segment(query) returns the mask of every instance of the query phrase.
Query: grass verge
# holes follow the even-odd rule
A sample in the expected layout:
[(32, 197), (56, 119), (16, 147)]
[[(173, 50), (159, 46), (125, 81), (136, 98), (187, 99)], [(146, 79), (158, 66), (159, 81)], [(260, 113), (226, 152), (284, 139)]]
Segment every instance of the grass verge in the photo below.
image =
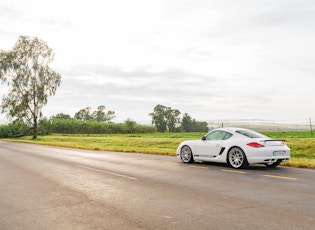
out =
[[(155, 133), (153, 134), (113, 134), (91, 135), (57, 135), (59, 134), (44, 136), (39, 136), (38, 139), (34, 140), (30, 137), (26, 137), (15, 139), (4, 139), (6, 140), (36, 144), (74, 148), (93, 150), (115, 151), (130, 152), (135, 152), (152, 154), (171, 155), (175, 156), (176, 149), (179, 143), (185, 140), (192, 139), (198, 139), (205, 133)], [(282, 164), (290, 167), (309, 168), (315, 169), (315, 137), (308, 137), (299, 133), (287, 133), (286, 135), (282, 133), (266, 133), (269, 137), (276, 138), (285, 139), (286, 143), (291, 149), (291, 157), (290, 161)]]

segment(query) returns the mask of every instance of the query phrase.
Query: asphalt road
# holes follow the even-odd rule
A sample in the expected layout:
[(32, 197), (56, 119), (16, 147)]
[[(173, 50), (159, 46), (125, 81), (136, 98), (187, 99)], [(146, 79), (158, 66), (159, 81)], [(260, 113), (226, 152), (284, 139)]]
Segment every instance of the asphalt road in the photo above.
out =
[(183, 164), (176, 157), (128, 153), (91, 151), (6, 142), (0, 142), (0, 230), (15, 229), (135, 229), (271, 229), (315, 229), (315, 170), (299, 169), (280, 167), (272, 169), (261, 166), (255, 166), (245, 170), (234, 170), (223, 165), (205, 163)]

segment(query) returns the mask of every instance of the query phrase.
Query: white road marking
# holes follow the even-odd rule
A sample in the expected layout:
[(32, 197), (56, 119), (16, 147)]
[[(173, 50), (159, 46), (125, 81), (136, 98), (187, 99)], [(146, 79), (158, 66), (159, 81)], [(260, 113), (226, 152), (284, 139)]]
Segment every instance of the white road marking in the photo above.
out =
[(166, 164), (180, 166), (181, 164), (180, 163), (172, 162), (165, 162)]
[(188, 167), (192, 168), (196, 168), (205, 169), (209, 167), (203, 166), (191, 165)]
[(297, 180), (297, 178), (285, 177), (281, 176), (269, 175), (266, 174), (263, 176), (267, 177), (280, 179), (293, 180)]
[(129, 179), (134, 180), (138, 180), (138, 178), (128, 176), (121, 174), (114, 173), (112, 172), (99, 169), (88, 167), (81, 165), (76, 165), (79, 167), (95, 171), (100, 172), (101, 172), (112, 175), (120, 177)]
[(233, 173), (244, 174), (245, 174), (245, 172), (236, 170), (232, 170), (222, 169), (221, 171)]

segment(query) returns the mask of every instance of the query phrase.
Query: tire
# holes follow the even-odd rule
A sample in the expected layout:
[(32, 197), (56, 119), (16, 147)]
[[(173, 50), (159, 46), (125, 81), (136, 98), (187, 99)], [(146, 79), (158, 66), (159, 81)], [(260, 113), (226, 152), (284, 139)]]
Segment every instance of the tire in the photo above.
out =
[(246, 156), (243, 151), (243, 150), (238, 147), (234, 147), (229, 150), (227, 160), (228, 165), (236, 169), (241, 168), (245, 168), (249, 165), (247, 159), (246, 160)]
[(194, 161), (193, 154), (190, 147), (186, 145), (182, 147), (180, 152), (180, 156), (181, 160), (185, 163), (193, 163)]
[(283, 160), (281, 160), (279, 160), (271, 164), (265, 164), (267, 167), (274, 168), (278, 166), (278, 164), (279, 166), (282, 161)]

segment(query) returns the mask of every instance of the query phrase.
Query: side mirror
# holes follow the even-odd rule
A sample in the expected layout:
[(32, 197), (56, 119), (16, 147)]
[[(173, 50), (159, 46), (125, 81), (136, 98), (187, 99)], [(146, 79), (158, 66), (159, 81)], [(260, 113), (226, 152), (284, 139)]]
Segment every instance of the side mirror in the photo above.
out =
[(206, 137), (204, 136), (200, 139), (202, 140), (206, 140)]

